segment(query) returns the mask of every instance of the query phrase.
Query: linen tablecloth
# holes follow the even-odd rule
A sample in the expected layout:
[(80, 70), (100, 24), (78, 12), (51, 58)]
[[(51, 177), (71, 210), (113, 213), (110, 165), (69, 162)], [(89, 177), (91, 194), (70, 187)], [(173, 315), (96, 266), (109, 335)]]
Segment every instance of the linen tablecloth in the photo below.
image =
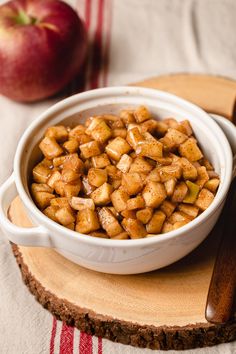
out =
[[(79, 90), (86, 90), (108, 85), (118, 85), (133, 82), (156, 75), (180, 72), (209, 73), (236, 78), (236, 39), (235, 30), (236, 0), (71, 0), (69, 2), (84, 20), (88, 30), (90, 39), (89, 60), (80, 77), (76, 80), (64, 91), (64, 95), (69, 95)], [(22, 282), (20, 273), (7, 241), (1, 232), (0, 246), (0, 354), (37, 354), (41, 353), (60, 354), (97, 354), (144, 354), (161, 352), (130, 347), (87, 335), (54, 319), (52, 315), (38, 304)], [(57, 101), (59, 97), (42, 102), (28, 105), (13, 102), (0, 96), (0, 184), (11, 174), (14, 154), (18, 140), (25, 129), (41, 112)], [(236, 353), (236, 342), (213, 347), (188, 351), (188, 353), (219, 353), (223, 354)]]

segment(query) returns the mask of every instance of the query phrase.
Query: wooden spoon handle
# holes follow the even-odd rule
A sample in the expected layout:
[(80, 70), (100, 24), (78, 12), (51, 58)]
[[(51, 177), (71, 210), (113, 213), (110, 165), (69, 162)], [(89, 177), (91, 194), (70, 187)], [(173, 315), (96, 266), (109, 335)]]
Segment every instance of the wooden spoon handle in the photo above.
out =
[(222, 240), (221, 241), (212, 276), (207, 299), (205, 315), (207, 321), (217, 324), (222, 324), (227, 322), (233, 317), (236, 283), (236, 179), (235, 177), (231, 184), (228, 194), (223, 212), (221, 216), (223, 224)]

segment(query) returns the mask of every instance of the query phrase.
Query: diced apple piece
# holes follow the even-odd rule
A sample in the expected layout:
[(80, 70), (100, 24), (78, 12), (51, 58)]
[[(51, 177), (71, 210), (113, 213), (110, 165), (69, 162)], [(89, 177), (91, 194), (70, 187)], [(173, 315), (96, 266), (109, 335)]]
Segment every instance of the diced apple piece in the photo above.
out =
[(40, 183), (32, 183), (31, 188), (32, 195), (33, 194), (37, 192), (44, 192), (53, 193), (53, 188), (51, 188), (48, 184)]
[(184, 203), (194, 204), (198, 196), (198, 194), (200, 189), (198, 185), (190, 181), (186, 181), (186, 184), (188, 188), (188, 191), (186, 195), (183, 200)]
[(119, 179), (114, 179), (111, 184), (114, 190), (118, 189), (121, 185), (121, 179), (117, 180)]
[(47, 182), (48, 186), (52, 188), (52, 189), (56, 188), (54, 187), (56, 182), (60, 180), (61, 180), (62, 177), (60, 172), (56, 170), (55, 171), (54, 170), (48, 179)]
[(162, 231), (162, 233), (166, 233), (172, 231), (173, 229), (173, 225), (167, 221), (166, 220), (163, 224)]
[(73, 153), (73, 154), (66, 155), (64, 160), (63, 163), (63, 169), (69, 169), (73, 170), (78, 173), (81, 174), (83, 174), (84, 170), (84, 164), (82, 160), (79, 157), (77, 153)]
[(215, 170), (214, 169), (212, 165), (207, 158), (203, 157), (201, 161), (201, 164), (206, 167), (206, 170), (211, 171)]
[(77, 151), (79, 147), (79, 142), (77, 140), (73, 139), (72, 141), (72, 139), (67, 141), (63, 144), (63, 146), (67, 151), (68, 152), (71, 154), (77, 152)]
[(164, 212), (157, 210), (159, 211), (155, 211), (150, 221), (147, 223), (146, 228), (147, 232), (153, 234), (157, 234), (161, 233), (162, 227), (164, 222), (166, 218), (166, 216)]
[(169, 222), (173, 224), (177, 222), (184, 221), (190, 221), (191, 219), (191, 217), (187, 214), (183, 213), (185, 212), (175, 211), (168, 219)]
[(54, 138), (57, 142), (61, 143), (67, 140), (68, 136), (68, 132), (65, 126), (61, 125), (62, 126), (54, 126), (47, 128), (45, 135), (45, 137), (52, 138)]
[(168, 197), (172, 196), (174, 192), (176, 184), (177, 184), (177, 180), (174, 178), (167, 180), (164, 184), (166, 191)]
[(45, 166), (41, 161), (40, 163), (36, 165), (33, 169), (33, 178), (35, 182), (39, 183), (43, 183), (43, 184), (47, 183), (47, 181), (52, 171), (51, 171), (49, 167)]
[(100, 121), (93, 129), (92, 129), (90, 133), (93, 139), (103, 144), (104, 143), (112, 136), (112, 132), (108, 125), (107, 125), (105, 121), (101, 120)]
[(117, 240), (122, 240), (129, 239), (129, 236), (127, 232), (123, 232), (111, 238)]
[(175, 163), (180, 164), (181, 168), (182, 166), (182, 171), (184, 180), (196, 180), (196, 179), (198, 175), (196, 167), (189, 161), (185, 158), (179, 158), (177, 162)]
[(169, 128), (177, 128), (179, 124), (176, 119), (172, 118), (165, 118), (164, 121), (167, 125)]
[(178, 221), (173, 224), (173, 229), (175, 230), (189, 223), (191, 221), (189, 220), (181, 220), (183, 221)]
[(204, 188), (206, 188), (212, 192), (213, 193), (215, 193), (216, 192), (218, 187), (220, 183), (220, 180), (218, 178), (214, 178), (212, 179), (211, 179), (205, 183)]
[(191, 136), (193, 133), (190, 122), (187, 120), (183, 120), (185, 121), (181, 121), (179, 124), (184, 128), (184, 133), (189, 136)]
[(62, 197), (66, 196), (65, 195), (65, 187), (66, 183), (65, 182), (61, 180), (57, 180), (56, 182), (55, 180), (54, 187), (56, 194), (60, 195)]
[(134, 116), (137, 122), (140, 123), (141, 123), (151, 118), (150, 112), (148, 110), (145, 106), (141, 106), (137, 108), (134, 112)]
[(75, 222), (72, 223), (67, 225), (65, 225), (63, 226), (69, 229), (74, 231), (75, 229)]
[(126, 130), (124, 121), (120, 118), (118, 118), (118, 119), (114, 121), (111, 123), (111, 127), (112, 131), (116, 130), (117, 129), (124, 129)]
[(85, 134), (85, 132), (86, 128), (82, 125), (77, 125), (77, 126), (70, 130), (69, 133), (69, 138), (72, 139), (77, 139), (80, 135)]
[(106, 207), (104, 207), (100, 209), (98, 213), (99, 217), (99, 220), (103, 229), (105, 230), (110, 237), (114, 237), (124, 231), (123, 230), (118, 221), (111, 211)]
[(134, 172), (147, 174), (151, 172), (153, 170), (153, 166), (147, 161), (142, 157), (136, 157), (130, 168), (130, 172), (132, 173)]
[(118, 137), (114, 139), (105, 147), (106, 152), (109, 156), (110, 157), (116, 161), (119, 161), (122, 155), (128, 153), (131, 149), (130, 145), (126, 142), (126, 140), (120, 137)]
[(144, 132), (149, 132), (154, 134), (156, 131), (157, 125), (157, 121), (153, 119), (150, 119), (145, 121), (139, 126), (141, 126), (141, 130), (144, 134)]
[(66, 207), (62, 207), (57, 210), (55, 214), (56, 218), (60, 224), (65, 225), (67, 225), (73, 223), (75, 221), (75, 217), (74, 214), (72, 210)]
[(129, 171), (131, 165), (133, 160), (129, 155), (125, 154), (120, 158), (120, 160), (116, 166), (121, 172), (126, 173)]
[(120, 216), (116, 209), (112, 206), (108, 206), (107, 208), (111, 211), (116, 218), (116, 219), (120, 219)]
[(168, 200), (164, 200), (160, 207), (160, 210), (165, 213), (166, 216), (169, 217), (170, 217), (170, 216), (174, 211), (176, 207), (176, 204), (173, 203)]
[(188, 192), (188, 188), (185, 182), (179, 182), (181, 183), (177, 183), (176, 188), (175, 186), (174, 192), (172, 196), (171, 201), (174, 203), (179, 203), (183, 201), (186, 196)]
[(159, 168), (159, 172), (160, 178), (163, 183), (171, 179), (180, 179), (182, 175), (182, 169), (179, 165), (175, 164), (171, 164), (173, 165), (164, 166)]
[(120, 212), (126, 209), (127, 207), (127, 201), (129, 198), (129, 196), (124, 190), (120, 189), (116, 189), (111, 195), (111, 200), (113, 205), (117, 211), (118, 212)]
[(129, 124), (130, 123), (135, 122), (135, 117), (134, 119), (133, 111), (127, 110), (123, 110), (120, 112), (120, 116), (122, 120), (123, 120), (125, 124)]
[(127, 200), (127, 209), (130, 210), (140, 209), (145, 207), (145, 202), (142, 196), (138, 195), (138, 196)]
[(88, 209), (95, 210), (95, 206), (94, 201), (90, 198), (72, 197), (70, 201), (70, 204), (72, 208), (79, 211), (79, 210)]
[(110, 165), (106, 167), (107, 175), (108, 173), (109, 179), (113, 180), (111, 181), (115, 180), (120, 180), (122, 176), (122, 175), (121, 171), (116, 168), (116, 166), (112, 165)]
[(40, 141), (39, 147), (45, 157), (49, 159), (52, 159), (59, 156), (63, 154), (63, 150), (61, 147), (54, 138), (45, 137), (41, 142)]
[(43, 213), (52, 220), (56, 222), (58, 222), (56, 215), (56, 211), (57, 212), (59, 208), (57, 206), (49, 205), (48, 207), (43, 210)]
[(51, 199), (55, 198), (55, 195), (51, 193), (47, 192), (43, 192), (39, 191), (40, 192), (35, 192), (33, 195), (34, 200), (37, 206), (41, 209), (43, 209), (50, 205), (50, 203)]
[(106, 153), (105, 153), (98, 155), (91, 158), (92, 164), (94, 168), (104, 168), (109, 165), (110, 165), (110, 161)]
[(158, 165), (166, 166), (171, 165), (173, 161), (171, 157), (165, 156), (167, 157), (157, 158), (156, 157), (156, 161)]
[(144, 138), (140, 131), (141, 130), (137, 127), (133, 127), (133, 128), (128, 130), (127, 134), (126, 139), (128, 142), (130, 146), (132, 146), (133, 149), (136, 149), (138, 143), (145, 140), (144, 139)]
[(209, 178), (209, 179), (216, 178), (220, 179), (218, 178), (220, 178), (218, 174), (219, 173), (217, 173), (214, 171), (208, 171), (210, 170), (207, 171)]
[(94, 156), (100, 155), (102, 151), (101, 150), (98, 142), (96, 141), (92, 141), (81, 145), (80, 146), (81, 153), (84, 159), (87, 159)]
[(88, 178), (84, 176), (82, 179), (82, 190), (85, 195), (90, 196), (91, 194), (95, 189), (95, 187), (90, 184), (89, 185)]
[(197, 179), (195, 182), (199, 187), (201, 190), (202, 188), (209, 179), (209, 177), (205, 166), (202, 166), (197, 169), (198, 174), (198, 178)]
[(179, 204), (178, 207), (179, 211), (184, 212), (186, 214), (192, 219), (196, 218), (198, 214), (199, 210), (199, 208), (193, 205)]
[(97, 230), (100, 229), (100, 225), (97, 214), (94, 210), (88, 209), (84, 209), (79, 211), (78, 212), (76, 220), (76, 225), (75, 230), (83, 234), (87, 234)]
[(61, 197), (59, 198), (55, 198), (50, 201), (50, 205), (59, 208), (65, 207), (70, 208), (69, 199), (65, 197)]
[(177, 147), (178, 146), (184, 142), (188, 139), (188, 137), (187, 135), (182, 133), (178, 130), (177, 129), (169, 128), (165, 136), (165, 138), (170, 140), (173, 145)]
[(105, 169), (91, 168), (90, 168), (88, 172), (88, 182), (92, 185), (96, 187), (99, 187), (106, 182), (107, 182), (107, 172)]
[(142, 193), (142, 195), (145, 201), (147, 207), (157, 208), (165, 199), (167, 197), (165, 188), (162, 184), (158, 182), (148, 181)]
[(203, 156), (201, 151), (198, 146), (196, 140), (192, 138), (189, 138), (183, 143), (179, 146), (179, 152), (181, 156), (185, 157), (190, 161), (196, 161), (200, 160)]
[(207, 209), (212, 202), (214, 198), (214, 194), (207, 189), (205, 188), (203, 188), (200, 192), (196, 201), (195, 204), (199, 209), (203, 211)]
[(151, 208), (146, 208), (139, 210), (136, 212), (136, 216), (138, 220), (140, 220), (143, 224), (147, 224), (151, 218), (153, 214), (153, 209)]
[(65, 156), (61, 156), (54, 158), (52, 162), (53, 162), (53, 167), (62, 167), (64, 162), (66, 159), (67, 155), (63, 155)]
[(70, 183), (66, 183), (64, 187), (64, 193), (65, 197), (70, 198), (78, 195), (81, 189), (81, 180), (79, 179), (75, 181)]
[(122, 211), (121, 214), (123, 217), (129, 219), (129, 218), (134, 219), (136, 219), (136, 214), (134, 210), (129, 210), (125, 209), (127, 210)]
[(113, 138), (120, 137), (124, 139), (126, 139), (127, 134), (127, 130), (124, 128), (115, 128), (117, 129), (113, 129), (112, 132), (112, 136)]
[(143, 184), (142, 179), (138, 173), (128, 173), (122, 175), (122, 185), (126, 191), (129, 195), (135, 195), (141, 191), (143, 187)]
[(150, 140), (141, 141), (138, 143), (135, 151), (138, 156), (144, 156), (149, 158), (155, 160), (163, 156), (163, 151), (162, 153), (163, 147), (163, 146), (160, 142), (155, 139), (156, 140), (148, 139)]
[(62, 172), (61, 176), (62, 180), (66, 183), (69, 183), (74, 182), (79, 179), (80, 175), (80, 174), (71, 169), (63, 169)]
[(146, 179), (147, 183), (149, 181), (155, 182), (159, 182), (161, 181), (159, 172), (159, 168), (156, 168), (152, 170), (148, 175)]
[(159, 137), (163, 137), (166, 133), (168, 129), (168, 125), (165, 122), (161, 121), (157, 121), (157, 124), (156, 131)]
[(127, 218), (129, 219), (124, 218), (122, 222), (122, 225), (127, 233), (130, 235), (131, 239), (136, 239), (145, 237), (147, 234), (147, 232), (143, 224), (139, 220), (135, 219)]
[(106, 232), (100, 231), (96, 231), (92, 232), (88, 235), (95, 237), (101, 238), (105, 238), (108, 239), (109, 237)]
[(102, 121), (102, 117), (100, 116), (93, 116), (95, 117), (90, 117), (86, 120), (86, 124), (87, 128), (85, 131), (86, 134), (91, 135), (91, 133), (98, 125)]
[(97, 205), (101, 206), (106, 205), (110, 202), (111, 202), (111, 195), (113, 191), (113, 190), (112, 186), (108, 183), (105, 183), (96, 189), (91, 193), (91, 197), (96, 205)]

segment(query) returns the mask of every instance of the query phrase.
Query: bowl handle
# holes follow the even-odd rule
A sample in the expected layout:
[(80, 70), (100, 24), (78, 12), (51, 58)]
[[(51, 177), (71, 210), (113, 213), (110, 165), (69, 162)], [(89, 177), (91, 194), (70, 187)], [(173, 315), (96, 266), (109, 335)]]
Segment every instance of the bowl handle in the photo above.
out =
[(17, 196), (17, 192), (14, 180), (14, 175), (12, 174), (0, 188), (0, 224), (7, 237), (11, 242), (25, 246), (29, 246), (52, 247), (51, 243), (50, 238), (46, 229), (41, 226), (37, 226), (29, 228), (25, 228), (14, 225), (7, 217), (7, 212), (10, 204), (13, 199)]
[(215, 114), (211, 114), (209, 115), (213, 118), (223, 131), (227, 138), (231, 147), (233, 155), (234, 162), (233, 163), (233, 179), (236, 175), (236, 127), (232, 122), (225, 118), (221, 116)]

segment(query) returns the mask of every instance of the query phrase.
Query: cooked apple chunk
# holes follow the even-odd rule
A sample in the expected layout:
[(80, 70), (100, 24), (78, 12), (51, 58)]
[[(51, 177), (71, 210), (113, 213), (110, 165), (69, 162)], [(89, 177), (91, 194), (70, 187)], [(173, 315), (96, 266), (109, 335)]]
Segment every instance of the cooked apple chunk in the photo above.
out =
[(178, 146), (184, 142), (188, 139), (188, 136), (186, 134), (182, 133), (178, 130), (177, 129), (169, 128), (165, 136), (166, 139), (169, 139), (174, 146)]
[(212, 202), (214, 198), (214, 194), (207, 189), (205, 188), (203, 188), (200, 192), (196, 201), (195, 204), (199, 209), (203, 211), (207, 209)]
[(131, 210), (140, 209), (145, 207), (145, 202), (142, 196), (138, 195), (138, 196), (127, 200), (127, 210)]
[(179, 211), (184, 212), (186, 214), (192, 219), (196, 218), (199, 212), (199, 208), (193, 205), (179, 204), (178, 207)]
[(145, 203), (147, 207), (156, 208), (164, 201), (167, 196), (166, 193), (165, 187), (161, 183), (157, 182), (149, 181), (143, 190), (142, 195), (145, 201)]
[(117, 167), (121, 172), (126, 173), (129, 171), (131, 165), (133, 160), (129, 155), (125, 154), (120, 158), (120, 160), (117, 165)]
[(76, 139), (81, 135), (85, 134), (85, 130), (86, 130), (85, 126), (81, 125), (77, 125), (77, 126), (70, 130), (69, 133), (69, 138), (72, 139)]
[(141, 123), (149, 119), (150, 119), (151, 116), (149, 111), (145, 106), (141, 106), (137, 108), (134, 112), (134, 116), (137, 122), (140, 123)]
[(129, 198), (129, 196), (124, 190), (120, 189), (116, 189), (111, 195), (111, 200), (114, 207), (117, 211), (118, 212), (120, 212), (126, 209), (127, 207), (127, 201)]
[(218, 178), (215, 178), (211, 179), (204, 184), (204, 188), (206, 188), (212, 192), (213, 193), (215, 193), (216, 192), (219, 185), (220, 181)]
[(140, 129), (138, 127), (134, 126), (133, 128), (128, 130), (127, 134), (126, 139), (130, 146), (132, 146), (133, 149), (136, 149), (137, 145), (139, 142), (144, 141), (144, 138), (140, 131)]
[(134, 195), (138, 193), (142, 190), (143, 186), (143, 184), (142, 179), (138, 173), (127, 173), (122, 175), (122, 185), (127, 193), (130, 195)]
[(44, 192), (53, 193), (53, 188), (51, 188), (48, 184), (40, 183), (32, 183), (31, 187), (31, 191), (34, 196), (34, 193), (39, 192)]
[(143, 133), (147, 132), (151, 132), (149, 133), (154, 134), (156, 131), (157, 125), (157, 121), (153, 119), (148, 119), (150, 120), (147, 120), (142, 123), (141, 124), (141, 130)]
[(71, 154), (77, 152), (77, 151), (79, 147), (79, 142), (77, 140), (73, 139), (72, 141), (72, 139), (67, 141), (63, 144), (63, 146), (67, 151), (67, 152)]
[(124, 240), (129, 239), (129, 236), (127, 232), (123, 232), (113, 237), (111, 237), (112, 239), (117, 240)]
[(63, 207), (61, 208), (60, 208), (56, 211), (55, 216), (59, 223), (63, 225), (67, 225), (73, 223), (75, 221), (75, 217), (73, 212), (71, 208)]
[(157, 210), (159, 211), (155, 211), (150, 221), (147, 223), (146, 228), (147, 232), (153, 234), (158, 234), (161, 232), (163, 224), (166, 218), (166, 216), (164, 212)]
[(191, 126), (188, 120), (183, 120), (185, 121), (181, 121), (179, 124), (180, 126), (184, 128), (184, 133), (189, 136), (191, 136), (193, 133)]
[(153, 165), (146, 160), (142, 157), (136, 157), (131, 166), (129, 171), (132, 173), (134, 172), (147, 174), (153, 170)]
[(120, 112), (120, 116), (122, 120), (123, 120), (125, 124), (127, 124), (135, 122), (135, 117), (134, 119), (133, 111), (127, 110), (123, 110)]
[(175, 178), (171, 178), (173, 179), (170, 179), (165, 182), (164, 183), (164, 184), (166, 191), (168, 197), (172, 196), (174, 192), (177, 181)]
[(108, 239), (109, 237), (105, 231), (98, 231), (100, 230), (92, 232), (89, 234), (91, 236), (100, 238), (104, 238)]
[(47, 181), (49, 177), (52, 172), (49, 167), (46, 166), (41, 162), (34, 167), (32, 173), (33, 171), (33, 178), (35, 182), (40, 183), (47, 183)]
[(52, 189), (56, 188), (54, 187), (56, 182), (62, 179), (61, 173), (57, 170), (55, 170), (55, 172), (54, 170), (48, 179), (47, 182), (48, 186), (52, 188)]
[(159, 170), (159, 168), (156, 168), (152, 170), (148, 175), (146, 179), (147, 183), (149, 181), (157, 182), (160, 182), (161, 180)]
[(109, 164), (110, 166), (110, 161), (106, 153), (102, 153), (102, 154), (95, 156), (91, 158), (92, 164), (94, 168), (104, 168), (108, 166)]
[(198, 178), (197, 179), (195, 182), (199, 187), (201, 189), (209, 179), (209, 177), (205, 166), (202, 166), (197, 169), (198, 174)]
[(85, 175), (82, 179), (82, 191), (86, 196), (90, 196), (91, 194), (95, 189), (95, 187), (91, 185), (88, 181), (88, 177), (85, 177)]
[(175, 211), (168, 219), (169, 222), (173, 224), (175, 224), (177, 222), (186, 221), (190, 221), (191, 219), (191, 217), (189, 215), (184, 213), (185, 212)]
[(81, 189), (81, 180), (79, 179), (75, 181), (70, 183), (66, 183), (64, 186), (64, 193), (65, 197), (70, 198), (74, 196), (78, 196), (79, 193)]
[(163, 146), (159, 141), (151, 139), (147, 139), (149, 140), (141, 141), (138, 143), (136, 148), (135, 151), (138, 156), (144, 156), (149, 158), (155, 160), (163, 156), (163, 151), (162, 153)]
[(184, 180), (196, 180), (198, 173), (196, 168), (190, 161), (185, 158), (179, 158), (176, 162), (178, 165), (179, 163), (182, 168), (182, 172)]
[(173, 229), (173, 225), (167, 221), (166, 220), (163, 224), (162, 231), (162, 233), (166, 233), (172, 231)]
[(186, 184), (188, 188), (188, 191), (186, 195), (183, 200), (184, 204), (185, 203), (193, 204), (196, 200), (200, 189), (198, 185), (190, 181), (186, 181)]
[(61, 147), (54, 138), (45, 137), (41, 142), (40, 141), (39, 147), (45, 157), (49, 159), (52, 159), (59, 156), (63, 154), (63, 150)]
[(176, 204), (175, 204), (168, 200), (164, 200), (160, 207), (160, 210), (165, 213), (166, 216), (168, 217), (172, 216), (171, 215), (174, 211), (176, 207)]
[(106, 205), (110, 202), (111, 202), (111, 195), (113, 191), (113, 188), (109, 183), (105, 183), (96, 189), (91, 193), (91, 197), (96, 205), (97, 205), (101, 206)]
[(137, 219), (141, 221), (143, 224), (147, 224), (151, 218), (153, 214), (153, 209), (148, 207), (137, 211), (136, 214)]
[(47, 128), (45, 135), (45, 137), (52, 138), (54, 138), (56, 141), (61, 143), (67, 140), (68, 136), (68, 132), (65, 126), (61, 125), (59, 126), (54, 126)]
[(145, 237), (147, 234), (147, 232), (142, 222), (136, 219), (126, 218), (124, 218), (122, 222), (122, 225), (128, 234), (130, 235), (131, 239), (136, 239)]
[(105, 121), (101, 120), (100, 121), (97, 125), (96, 125), (94, 129), (91, 130), (90, 134), (94, 140), (98, 141), (98, 142), (103, 144), (104, 143), (112, 136), (112, 132), (108, 125), (107, 125)]
[(51, 199), (55, 198), (55, 195), (51, 193), (47, 192), (39, 191), (38, 192), (34, 192), (33, 197), (34, 200), (37, 206), (41, 209), (43, 209), (50, 205), (50, 203)]
[(171, 201), (174, 203), (179, 203), (183, 201), (186, 196), (188, 192), (188, 188), (185, 182), (179, 182), (181, 183), (177, 183), (176, 188), (175, 186), (174, 192), (172, 196)]
[(96, 187), (99, 187), (106, 182), (107, 182), (107, 172), (105, 169), (91, 168), (90, 168), (88, 172), (88, 182), (92, 185)]
[(180, 179), (182, 175), (182, 169), (179, 165), (175, 164), (171, 164), (173, 165), (164, 166), (159, 168), (159, 173), (161, 181), (161, 182), (165, 182), (171, 179), (177, 178), (175, 179)]
[(95, 206), (94, 201), (90, 198), (72, 197), (70, 201), (70, 204), (72, 208), (79, 211), (79, 210), (88, 209), (95, 210)]
[(87, 159), (94, 156), (100, 155), (102, 151), (101, 150), (98, 142), (96, 141), (93, 141), (80, 145), (80, 148), (82, 156), (85, 159)]
[(63, 162), (62, 166), (64, 170), (68, 169), (73, 170), (79, 174), (83, 174), (84, 170), (84, 164), (82, 160), (79, 157), (77, 153), (73, 153), (73, 154), (66, 155), (66, 156)]
[[(62, 169), (61, 178), (65, 183), (69, 183), (74, 182), (78, 180), (80, 176), (80, 174), (71, 169)], [(59, 177), (58, 175), (58, 179), (59, 181)]]
[(126, 142), (126, 140), (120, 137), (118, 137), (114, 139), (106, 146), (105, 150), (109, 157), (116, 161), (119, 161), (122, 155), (128, 153), (131, 149), (130, 145)]
[(61, 208), (65, 207), (70, 208), (69, 199), (65, 197), (57, 197), (59, 198), (55, 198), (50, 201), (50, 205), (53, 206), (58, 207), (56, 208)]
[(99, 217), (99, 220), (102, 226), (102, 227), (107, 233), (110, 237), (114, 237), (124, 231), (123, 230), (118, 221), (115, 217), (113, 213), (106, 207), (104, 207), (100, 209), (98, 213)]
[(75, 230), (83, 234), (87, 234), (97, 230), (100, 229), (100, 225), (96, 211), (89, 209), (84, 209), (79, 211), (78, 212), (76, 222)]
[(196, 140), (192, 138), (189, 138), (183, 143), (179, 146), (179, 152), (181, 156), (185, 157), (190, 161), (196, 161), (200, 160), (203, 156), (201, 151), (198, 146)]
[(56, 222), (58, 222), (58, 220), (56, 216), (56, 212), (57, 212), (59, 208), (56, 206), (50, 205), (44, 209), (43, 212), (44, 214), (52, 220)]

